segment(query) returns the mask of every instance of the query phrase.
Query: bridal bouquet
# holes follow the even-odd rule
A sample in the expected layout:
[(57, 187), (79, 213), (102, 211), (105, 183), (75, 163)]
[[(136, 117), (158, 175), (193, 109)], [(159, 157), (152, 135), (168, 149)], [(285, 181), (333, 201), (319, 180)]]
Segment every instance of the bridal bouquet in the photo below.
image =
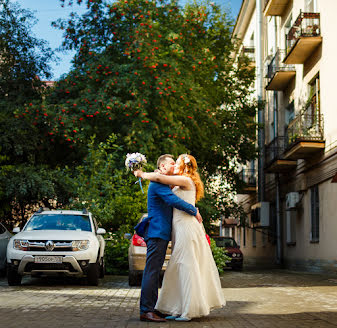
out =
[[(133, 171), (142, 169), (147, 162), (146, 158), (143, 154), (139, 153), (128, 153), (126, 156), (125, 165), (127, 169), (128, 170), (133, 172)], [(139, 183), (142, 191), (144, 193), (141, 182), (141, 178), (140, 177), (136, 183)]]

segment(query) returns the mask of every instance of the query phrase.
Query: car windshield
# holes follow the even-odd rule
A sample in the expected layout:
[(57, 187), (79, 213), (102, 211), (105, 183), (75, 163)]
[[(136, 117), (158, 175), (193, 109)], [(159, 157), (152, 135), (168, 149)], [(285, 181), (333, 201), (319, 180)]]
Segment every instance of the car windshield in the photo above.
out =
[(217, 238), (215, 239), (216, 245), (216, 246), (221, 247), (230, 247), (237, 248), (237, 245), (234, 239), (226, 238)]
[(25, 228), (26, 231), (39, 230), (72, 230), (91, 231), (91, 226), (89, 216), (85, 215), (76, 215), (54, 214), (42, 214), (40, 215), (36, 215), (31, 218), (27, 224)]

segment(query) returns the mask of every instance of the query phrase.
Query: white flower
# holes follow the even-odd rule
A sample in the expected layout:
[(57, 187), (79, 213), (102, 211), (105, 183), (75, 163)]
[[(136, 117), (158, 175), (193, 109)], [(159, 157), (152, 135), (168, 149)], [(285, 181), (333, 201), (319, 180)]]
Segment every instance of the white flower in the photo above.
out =
[(190, 158), (186, 155), (184, 157), (184, 162), (186, 165), (191, 162)]
[(134, 171), (142, 168), (147, 162), (146, 158), (143, 154), (137, 153), (128, 153), (126, 156), (125, 165), (128, 170)]

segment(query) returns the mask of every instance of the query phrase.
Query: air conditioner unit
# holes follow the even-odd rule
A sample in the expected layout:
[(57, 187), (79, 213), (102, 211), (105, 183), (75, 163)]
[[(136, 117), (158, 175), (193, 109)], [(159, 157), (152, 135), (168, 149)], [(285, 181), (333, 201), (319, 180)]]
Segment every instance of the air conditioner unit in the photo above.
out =
[(297, 192), (291, 192), (286, 194), (286, 210), (289, 210), (296, 209), (296, 206), (299, 201), (299, 193)]
[(270, 225), (270, 223), (269, 202), (260, 202), (253, 205), (252, 204), (251, 211), (251, 222), (254, 223), (259, 223), (259, 226), (264, 227), (266, 227)]

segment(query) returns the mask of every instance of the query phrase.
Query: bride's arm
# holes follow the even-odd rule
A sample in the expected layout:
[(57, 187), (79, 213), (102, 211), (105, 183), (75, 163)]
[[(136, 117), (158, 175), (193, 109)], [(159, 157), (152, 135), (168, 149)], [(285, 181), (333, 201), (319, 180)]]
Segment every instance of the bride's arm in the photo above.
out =
[(142, 177), (140, 178), (151, 180), (149, 181), (157, 182), (168, 185), (173, 185), (183, 187), (190, 190), (191, 184), (190, 180), (186, 177), (177, 175), (178, 176), (170, 176), (157, 173), (153, 172), (149, 173), (150, 172), (143, 172), (139, 170), (134, 171), (134, 173), (135, 177)]

